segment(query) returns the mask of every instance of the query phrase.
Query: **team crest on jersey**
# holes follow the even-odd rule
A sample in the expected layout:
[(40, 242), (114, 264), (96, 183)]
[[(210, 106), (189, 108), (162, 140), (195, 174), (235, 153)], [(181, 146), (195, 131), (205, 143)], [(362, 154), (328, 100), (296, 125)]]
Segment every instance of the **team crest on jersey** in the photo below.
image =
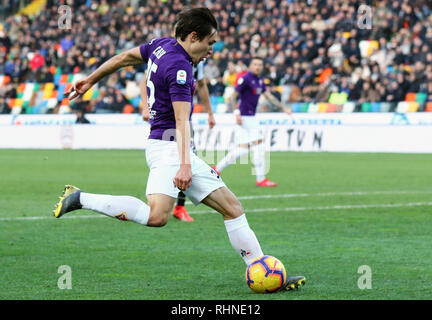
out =
[(126, 213), (126, 211), (123, 212), (119, 214), (115, 215), (115, 219), (116, 218), (123, 221), (127, 221), (128, 219)]
[(187, 75), (186, 71), (184, 70), (178, 70), (177, 73), (176, 82), (179, 84), (184, 84), (186, 83)]

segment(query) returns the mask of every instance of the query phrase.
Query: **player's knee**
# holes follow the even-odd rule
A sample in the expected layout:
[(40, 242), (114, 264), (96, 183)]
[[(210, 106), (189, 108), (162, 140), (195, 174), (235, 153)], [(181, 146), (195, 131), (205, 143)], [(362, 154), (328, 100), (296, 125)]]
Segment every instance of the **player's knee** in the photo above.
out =
[(150, 215), (150, 216), (148, 220), (147, 226), (158, 227), (162, 227), (166, 225), (168, 221), (169, 217), (169, 215), (165, 212), (152, 212), (151, 210)]

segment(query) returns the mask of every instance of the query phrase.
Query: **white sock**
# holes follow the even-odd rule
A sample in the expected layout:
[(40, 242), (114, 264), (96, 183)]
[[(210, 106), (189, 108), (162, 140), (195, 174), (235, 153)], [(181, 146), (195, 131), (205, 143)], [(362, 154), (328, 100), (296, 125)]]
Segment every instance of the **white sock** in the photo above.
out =
[(236, 147), (236, 148), (228, 152), (228, 154), (216, 165), (216, 169), (219, 173), (220, 172), (230, 165), (236, 163), (237, 159), (245, 155), (249, 152), (249, 148)]
[(256, 177), (256, 181), (259, 182), (265, 179), (265, 150), (264, 145), (265, 144), (262, 143), (255, 145), (251, 148), (252, 152), (252, 161), (254, 165), (255, 173)]
[(139, 199), (131, 196), (117, 196), (97, 194), (93, 194), (81, 192), (80, 197), (80, 201), (84, 209), (88, 209), (122, 220), (129, 220), (143, 225), (147, 225), (150, 213), (150, 207), (145, 203)]
[(230, 241), (233, 247), (241, 256), (246, 264), (247, 265), (257, 258), (264, 256), (259, 243), (253, 231), (249, 226), (245, 214), (241, 215), (241, 216), (234, 219), (224, 221), (225, 225), (228, 235)]

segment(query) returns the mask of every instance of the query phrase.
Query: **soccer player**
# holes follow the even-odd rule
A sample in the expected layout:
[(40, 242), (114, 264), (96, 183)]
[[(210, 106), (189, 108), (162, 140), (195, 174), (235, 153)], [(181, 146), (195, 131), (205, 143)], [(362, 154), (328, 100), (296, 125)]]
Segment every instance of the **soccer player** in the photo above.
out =
[[(237, 147), (227, 153), (227, 155), (213, 168), (218, 174), (230, 165), (235, 163), (241, 156), (248, 154), (250, 149), (252, 152), (252, 161), (254, 165), (256, 177), (256, 186), (263, 187), (274, 187), (278, 184), (268, 180), (265, 176), (265, 147), (263, 143), (263, 138), (256, 115), (256, 110), (261, 93), (270, 102), (278, 107), (286, 113), (291, 114), (291, 109), (283, 106), (271, 93), (267, 91), (263, 78), (260, 76), (263, 70), (263, 59), (259, 57), (252, 58), (249, 66), (249, 70), (246, 74), (239, 78), (234, 92), (228, 101), (233, 105), (236, 121), (236, 130), (235, 135)], [(239, 109), (236, 108), (237, 103), (237, 99), (240, 94), (240, 100)]]
[[(194, 66), (194, 77), (197, 82), (196, 89), (204, 107), (208, 114), (208, 120), (209, 128), (212, 129), (216, 124), (214, 116), (211, 108), (208, 88), (205, 79), (203, 70), (204, 66), (204, 62), (202, 61), (198, 63), (198, 65)], [(177, 199), (177, 203), (173, 211), (173, 216), (179, 220), (189, 222), (193, 222), (194, 220), (187, 212), (185, 205), (185, 201), (186, 195), (181, 191), (179, 191)], [(148, 121), (150, 118), (148, 103), (146, 77), (143, 78), (140, 84), (140, 89), (142, 100), (142, 116), (144, 121)], [(196, 155), (196, 150), (195, 145), (193, 141), (193, 129), (191, 125), (192, 150)], [(193, 111), (193, 104), (192, 106), (191, 115)]]
[[(249, 225), (243, 209), (237, 198), (225, 185), (219, 176), (207, 164), (191, 151), (190, 126), (190, 113), (194, 89), (193, 66), (212, 54), (212, 48), (217, 36), (217, 22), (208, 8), (194, 8), (181, 13), (175, 31), (175, 38), (160, 38), (112, 57), (87, 77), (74, 83), (70, 89), (65, 92), (72, 99), (83, 94), (104, 77), (124, 67), (138, 64), (147, 63), (147, 92), (151, 127), (146, 152), (146, 159), (150, 170), (146, 191), (148, 204), (135, 197), (87, 193), (73, 186), (67, 185), (54, 211), (54, 216), (58, 218), (70, 211), (81, 209), (89, 209), (122, 220), (130, 220), (149, 227), (162, 227), (167, 223), (179, 191), (183, 191), (195, 205), (203, 203), (222, 214), (228, 237), (233, 247), (247, 265), (257, 258), (263, 255), (259, 242)], [(285, 289), (290, 290), (305, 283), (305, 276), (295, 276), (287, 278)]]

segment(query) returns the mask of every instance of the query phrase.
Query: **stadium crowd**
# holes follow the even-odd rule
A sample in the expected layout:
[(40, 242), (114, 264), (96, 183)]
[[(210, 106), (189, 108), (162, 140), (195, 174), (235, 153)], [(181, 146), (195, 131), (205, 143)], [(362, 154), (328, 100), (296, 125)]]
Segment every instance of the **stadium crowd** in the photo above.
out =
[[(207, 1), (182, 1), (132, 0), (126, 1), (90, 0), (70, 1), (48, 1), (44, 9), (34, 16), (9, 16), (2, 24), (0, 31), (0, 75), (8, 75), (12, 79), (9, 83), (0, 87), (0, 113), (10, 113), (6, 100), (17, 96), (18, 84), (24, 82), (52, 83), (55, 72), (63, 74), (89, 73), (111, 57), (123, 50), (137, 46), (156, 37), (169, 36), (176, 15), (185, 6), (208, 6), (214, 13), (220, 25), (219, 40), (215, 45), (213, 57), (207, 60), (204, 70), (211, 96), (223, 96), (226, 88), (235, 85), (238, 76), (246, 71), (249, 60), (254, 56), (262, 56), (265, 62), (264, 76), (270, 89), (282, 100), (280, 87), (289, 88), (287, 101), (328, 102), (331, 92), (346, 92), (349, 101), (360, 103), (379, 101), (392, 102), (403, 101), (408, 92), (423, 93), (428, 101), (432, 101), (432, 6), (430, 1), (386, 0), (378, 1), (356, 0), (311, 0), (229, 1), (225, 0)], [(103, 80), (100, 85), (101, 94), (90, 102), (89, 112), (122, 112), (122, 106), (126, 103), (125, 92), (128, 82), (138, 82), (146, 66), (139, 66), (134, 69), (126, 69)], [(63, 4), (72, 7), (72, 29), (60, 29), (58, 7)], [(364, 20), (365, 15), (357, 10), (362, 3), (371, 6), (371, 21)], [(377, 45), (366, 48), (366, 55), (359, 44), (365, 40), (376, 40)]]

